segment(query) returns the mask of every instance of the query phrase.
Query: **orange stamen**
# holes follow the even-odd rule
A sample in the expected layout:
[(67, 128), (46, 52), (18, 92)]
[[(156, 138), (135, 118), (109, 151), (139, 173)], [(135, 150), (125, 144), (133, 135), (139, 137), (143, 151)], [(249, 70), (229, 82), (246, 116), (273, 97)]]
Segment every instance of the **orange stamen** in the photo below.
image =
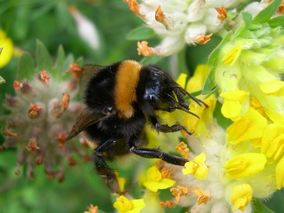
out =
[(64, 93), (63, 96), (62, 100), (61, 101), (61, 110), (64, 111), (68, 108), (70, 100), (70, 95), (68, 93)]
[(169, 29), (169, 24), (167, 19), (162, 9), (161, 10), (161, 6), (158, 6), (158, 7), (155, 12), (155, 20), (163, 24), (166, 28), (167, 29)]
[(190, 152), (188, 147), (186, 143), (182, 142), (181, 142), (176, 146), (176, 150), (180, 153), (183, 158), (188, 159), (189, 157)]
[(76, 78), (80, 78), (82, 74), (83, 70), (81, 68), (78, 64), (70, 64), (70, 65), (69, 67), (73, 77)]
[(67, 136), (68, 135), (64, 132), (60, 132), (56, 135), (56, 139), (59, 144), (59, 147), (62, 148), (64, 146)]
[(210, 41), (213, 34), (211, 33), (212, 34), (198, 36), (195, 42), (198, 44), (203, 45), (201, 44), (205, 44)]
[(135, 14), (139, 16), (141, 16), (140, 9), (140, 7), (137, 1), (135, 0), (125, 0), (125, 1), (128, 5), (129, 9)]
[(31, 138), (29, 141), (29, 142), (26, 146), (26, 150), (30, 152), (33, 152), (39, 150), (40, 148), (38, 145), (37, 140), (35, 138)]
[(282, 2), (278, 8), (278, 12), (282, 14), (284, 14), (284, 3)]
[(181, 197), (187, 195), (189, 192), (189, 188), (185, 186), (177, 186), (172, 188), (170, 189), (172, 190), (170, 190), (173, 196), (174, 196), (177, 203), (180, 201)]
[(197, 197), (197, 203), (198, 205), (207, 203), (208, 199), (209, 201), (209, 196), (204, 193), (204, 192), (199, 189), (195, 189), (192, 191)]
[(13, 87), (15, 91), (19, 91), (22, 87), (22, 83), (20, 81), (16, 80), (14, 80), (13, 85)]
[(39, 76), (40, 82), (41, 80), (44, 84), (48, 84), (48, 83), (50, 79), (48, 72), (46, 70), (42, 70), (39, 75)]
[(160, 170), (162, 178), (171, 178), (173, 174), (173, 169), (171, 168), (163, 168)]
[(155, 53), (154, 52), (153, 48), (152, 48), (148, 46), (148, 42), (147, 41), (143, 41), (139, 42), (138, 40), (137, 45), (138, 56), (139, 55), (147, 56), (151, 56)]
[(28, 110), (28, 117), (32, 119), (38, 118), (42, 110), (42, 107), (40, 105), (36, 104), (31, 104)]
[(174, 200), (166, 200), (168, 201), (164, 201), (160, 202), (160, 206), (164, 207), (165, 208), (173, 208), (177, 205), (176, 204)]
[(91, 204), (90, 204), (87, 211), (84, 211), (84, 213), (98, 213), (98, 207)]
[(223, 20), (227, 18), (227, 9), (224, 7), (218, 7), (220, 8), (215, 8), (218, 13), (218, 16), (217, 16), (219, 20), (223, 21)]

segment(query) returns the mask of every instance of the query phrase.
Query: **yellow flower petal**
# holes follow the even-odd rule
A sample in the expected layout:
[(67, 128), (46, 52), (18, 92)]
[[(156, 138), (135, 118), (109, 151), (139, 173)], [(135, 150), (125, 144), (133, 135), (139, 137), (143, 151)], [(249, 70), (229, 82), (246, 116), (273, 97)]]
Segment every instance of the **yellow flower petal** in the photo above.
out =
[(176, 81), (182, 88), (185, 88), (187, 78), (187, 74), (183, 73), (181, 73)]
[(240, 178), (254, 175), (258, 173), (263, 170), (267, 162), (266, 157), (264, 154), (256, 153), (244, 153), (246, 154), (241, 154), (234, 157), (226, 162), (224, 168), (225, 166), (226, 175), (231, 178), (236, 178), (236, 179)]
[(192, 160), (194, 161), (191, 161), (187, 162), (182, 170), (182, 173), (185, 175), (193, 175), (196, 179), (203, 180), (201, 179), (206, 179), (208, 175), (208, 168), (205, 163), (206, 159), (206, 157), (205, 153), (201, 153)]
[(241, 115), (243, 102), (247, 99), (248, 99), (248, 92), (240, 90), (236, 90), (234, 91), (230, 91), (221, 93), (220, 96), (223, 97), (224, 101), (223, 105), (222, 106), (221, 111), (224, 116), (233, 120), (237, 118), (237, 117)]
[(194, 73), (193, 77), (190, 78), (187, 84), (186, 89), (189, 92), (194, 92), (202, 90), (209, 71), (209, 69), (208, 65), (198, 65)]
[(261, 142), (261, 152), (265, 154), (266, 154), (267, 157), (272, 159), (276, 161), (277, 160), (283, 156), (284, 150), (284, 126), (279, 124), (275, 124), (275, 123), (267, 126), (264, 132)]
[(147, 178), (153, 181), (160, 181), (162, 178), (161, 174), (157, 167), (155, 166), (150, 167), (147, 171)]
[(113, 205), (115, 209), (117, 209), (119, 213), (138, 213), (142, 210), (141, 209), (145, 207), (145, 203), (143, 199), (136, 199), (130, 200), (124, 196), (119, 196), (116, 200)]
[(275, 174), (276, 178), (276, 186), (279, 190), (280, 189), (284, 187), (284, 157), (282, 157), (282, 158), (278, 163), (276, 166)]
[(227, 130), (227, 139), (229, 143), (233, 144), (237, 144), (244, 141), (249, 140), (254, 140), (262, 137), (264, 129), (266, 128), (267, 124), (267, 120), (257, 111), (252, 108), (250, 108), (248, 112), (245, 114), (239, 119), (229, 126)]
[(13, 55), (13, 49), (14, 49), (13, 45), (12, 40), (6, 37), (5, 33), (1, 30), (0, 31), (0, 48), (2, 48), (2, 50), (0, 56), (0, 68), (4, 67), (7, 63), (8, 64), (11, 59)]
[(238, 209), (243, 211), (245, 208), (251, 201), (253, 193), (252, 187), (248, 184), (242, 184), (240, 185), (234, 186), (231, 193), (231, 202), (236, 210), (237, 209)]
[(153, 192), (157, 192), (158, 190), (165, 189), (172, 187), (176, 182), (175, 181), (168, 178), (165, 178), (160, 181), (158, 182), (149, 181), (145, 181), (143, 184), (147, 189)]
[(260, 84), (260, 87), (263, 92), (264, 93), (268, 95), (270, 95), (283, 96), (284, 94), (284, 82), (276, 79), (275, 80), (267, 81)]
[(146, 176), (142, 182), (143, 186), (149, 190), (155, 192), (156, 192), (161, 189), (165, 189), (170, 187), (174, 185), (175, 183), (175, 181), (168, 178), (163, 178), (161, 174), (161, 173), (156, 166), (153, 166), (148, 169), (146, 173)]
[(224, 55), (222, 61), (224, 64), (233, 65), (236, 60), (237, 60), (241, 53), (242, 49), (242, 45), (238, 44), (234, 45), (236, 46), (229, 46), (228, 45), (227, 50), (224, 51)]
[(194, 116), (188, 114), (184, 115), (183, 121), (180, 123), (183, 125), (191, 132), (192, 132), (198, 136), (202, 135), (207, 134), (208, 130), (208, 124), (211, 124), (213, 121), (213, 114), (216, 104), (216, 97), (213, 95), (211, 95), (202, 101), (206, 102), (207, 107), (198, 105), (194, 102), (191, 103), (189, 107), (191, 112), (192, 112), (200, 117), (198, 119)]

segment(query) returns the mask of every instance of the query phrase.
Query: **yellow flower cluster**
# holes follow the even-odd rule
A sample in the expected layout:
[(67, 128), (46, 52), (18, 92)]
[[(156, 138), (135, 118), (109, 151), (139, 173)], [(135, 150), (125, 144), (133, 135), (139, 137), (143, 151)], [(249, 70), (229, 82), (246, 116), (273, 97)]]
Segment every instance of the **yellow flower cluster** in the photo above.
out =
[(284, 71), (284, 37), (283, 30), (278, 28), (271, 28), (267, 25), (260, 25), (260, 26), (248, 31), (255, 38), (240, 37), (233, 39), (222, 47), (215, 73), (215, 78), (220, 90), (220, 96), (223, 102), (221, 111), (224, 116), (232, 120), (233, 123), (228, 127), (226, 132), (227, 142), (231, 147), (234, 157), (226, 163), (225, 167), (227, 176), (236, 179), (250, 177), (250, 181), (246, 181), (252, 185), (252, 192), (254, 196), (263, 198), (269, 196), (274, 190), (284, 187), (284, 169), (283, 165), (284, 159), (284, 92), (284, 83), (280, 76)]

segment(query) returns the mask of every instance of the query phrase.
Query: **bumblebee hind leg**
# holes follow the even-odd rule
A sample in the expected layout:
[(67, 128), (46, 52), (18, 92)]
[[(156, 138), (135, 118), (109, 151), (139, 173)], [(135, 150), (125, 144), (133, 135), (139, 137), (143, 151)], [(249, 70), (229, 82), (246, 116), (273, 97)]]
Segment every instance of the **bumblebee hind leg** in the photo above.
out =
[(103, 156), (103, 152), (107, 151), (114, 143), (115, 145), (116, 140), (112, 139), (109, 139), (99, 145), (94, 151), (93, 158), (96, 169), (99, 174), (103, 179), (106, 183), (110, 190), (115, 193), (121, 194), (124, 192), (121, 192), (119, 187), (117, 178), (114, 172), (107, 164)]
[(158, 149), (154, 149), (140, 148), (137, 147), (135, 141), (136, 143), (137, 138), (136, 137), (132, 137), (129, 141), (130, 152), (131, 152), (145, 158), (157, 158), (163, 160), (167, 162), (175, 165), (179, 165), (183, 166), (186, 162), (189, 162), (186, 159), (163, 152)]

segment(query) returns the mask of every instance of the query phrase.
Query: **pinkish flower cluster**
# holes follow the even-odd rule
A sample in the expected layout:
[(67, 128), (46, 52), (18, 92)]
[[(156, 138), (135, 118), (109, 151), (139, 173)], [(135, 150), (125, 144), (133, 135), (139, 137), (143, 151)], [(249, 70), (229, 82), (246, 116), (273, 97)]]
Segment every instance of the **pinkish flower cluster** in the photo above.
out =
[(25, 80), (21, 81), (15, 80), (13, 84), (16, 96), (6, 95), (5, 106), (11, 113), (5, 118), (6, 124), (2, 134), (7, 138), (2, 145), (1, 149), (13, 148), (14, 146), (17, 150), (17, 173), (19, 173), (22, 167), (26, 166), (28, 176), (33, 177), (35, 166), (43, 165), (45, 172), (49, 178), (54, 178), (63, 181), (64, 177), (64, 169), (65, 165), (72, 166), (81, 159), (87, 162), (90, 158), (89, 153), (90, 143), (85, 139), (81, 137), (79, 143), (74, 139), (67, 142), (66, 140), (67, 134), (84, 104), (74, 101), (74, 97), (78, 92), (78, 70), (79, 66), (75, 64), (71, 64), (70, 69), (72, 73), (72, 77), (68, 80), (57, 79), (52, 77), (48, 71), (43, 70), (36, 74), (33, 80), (29, 81)]

